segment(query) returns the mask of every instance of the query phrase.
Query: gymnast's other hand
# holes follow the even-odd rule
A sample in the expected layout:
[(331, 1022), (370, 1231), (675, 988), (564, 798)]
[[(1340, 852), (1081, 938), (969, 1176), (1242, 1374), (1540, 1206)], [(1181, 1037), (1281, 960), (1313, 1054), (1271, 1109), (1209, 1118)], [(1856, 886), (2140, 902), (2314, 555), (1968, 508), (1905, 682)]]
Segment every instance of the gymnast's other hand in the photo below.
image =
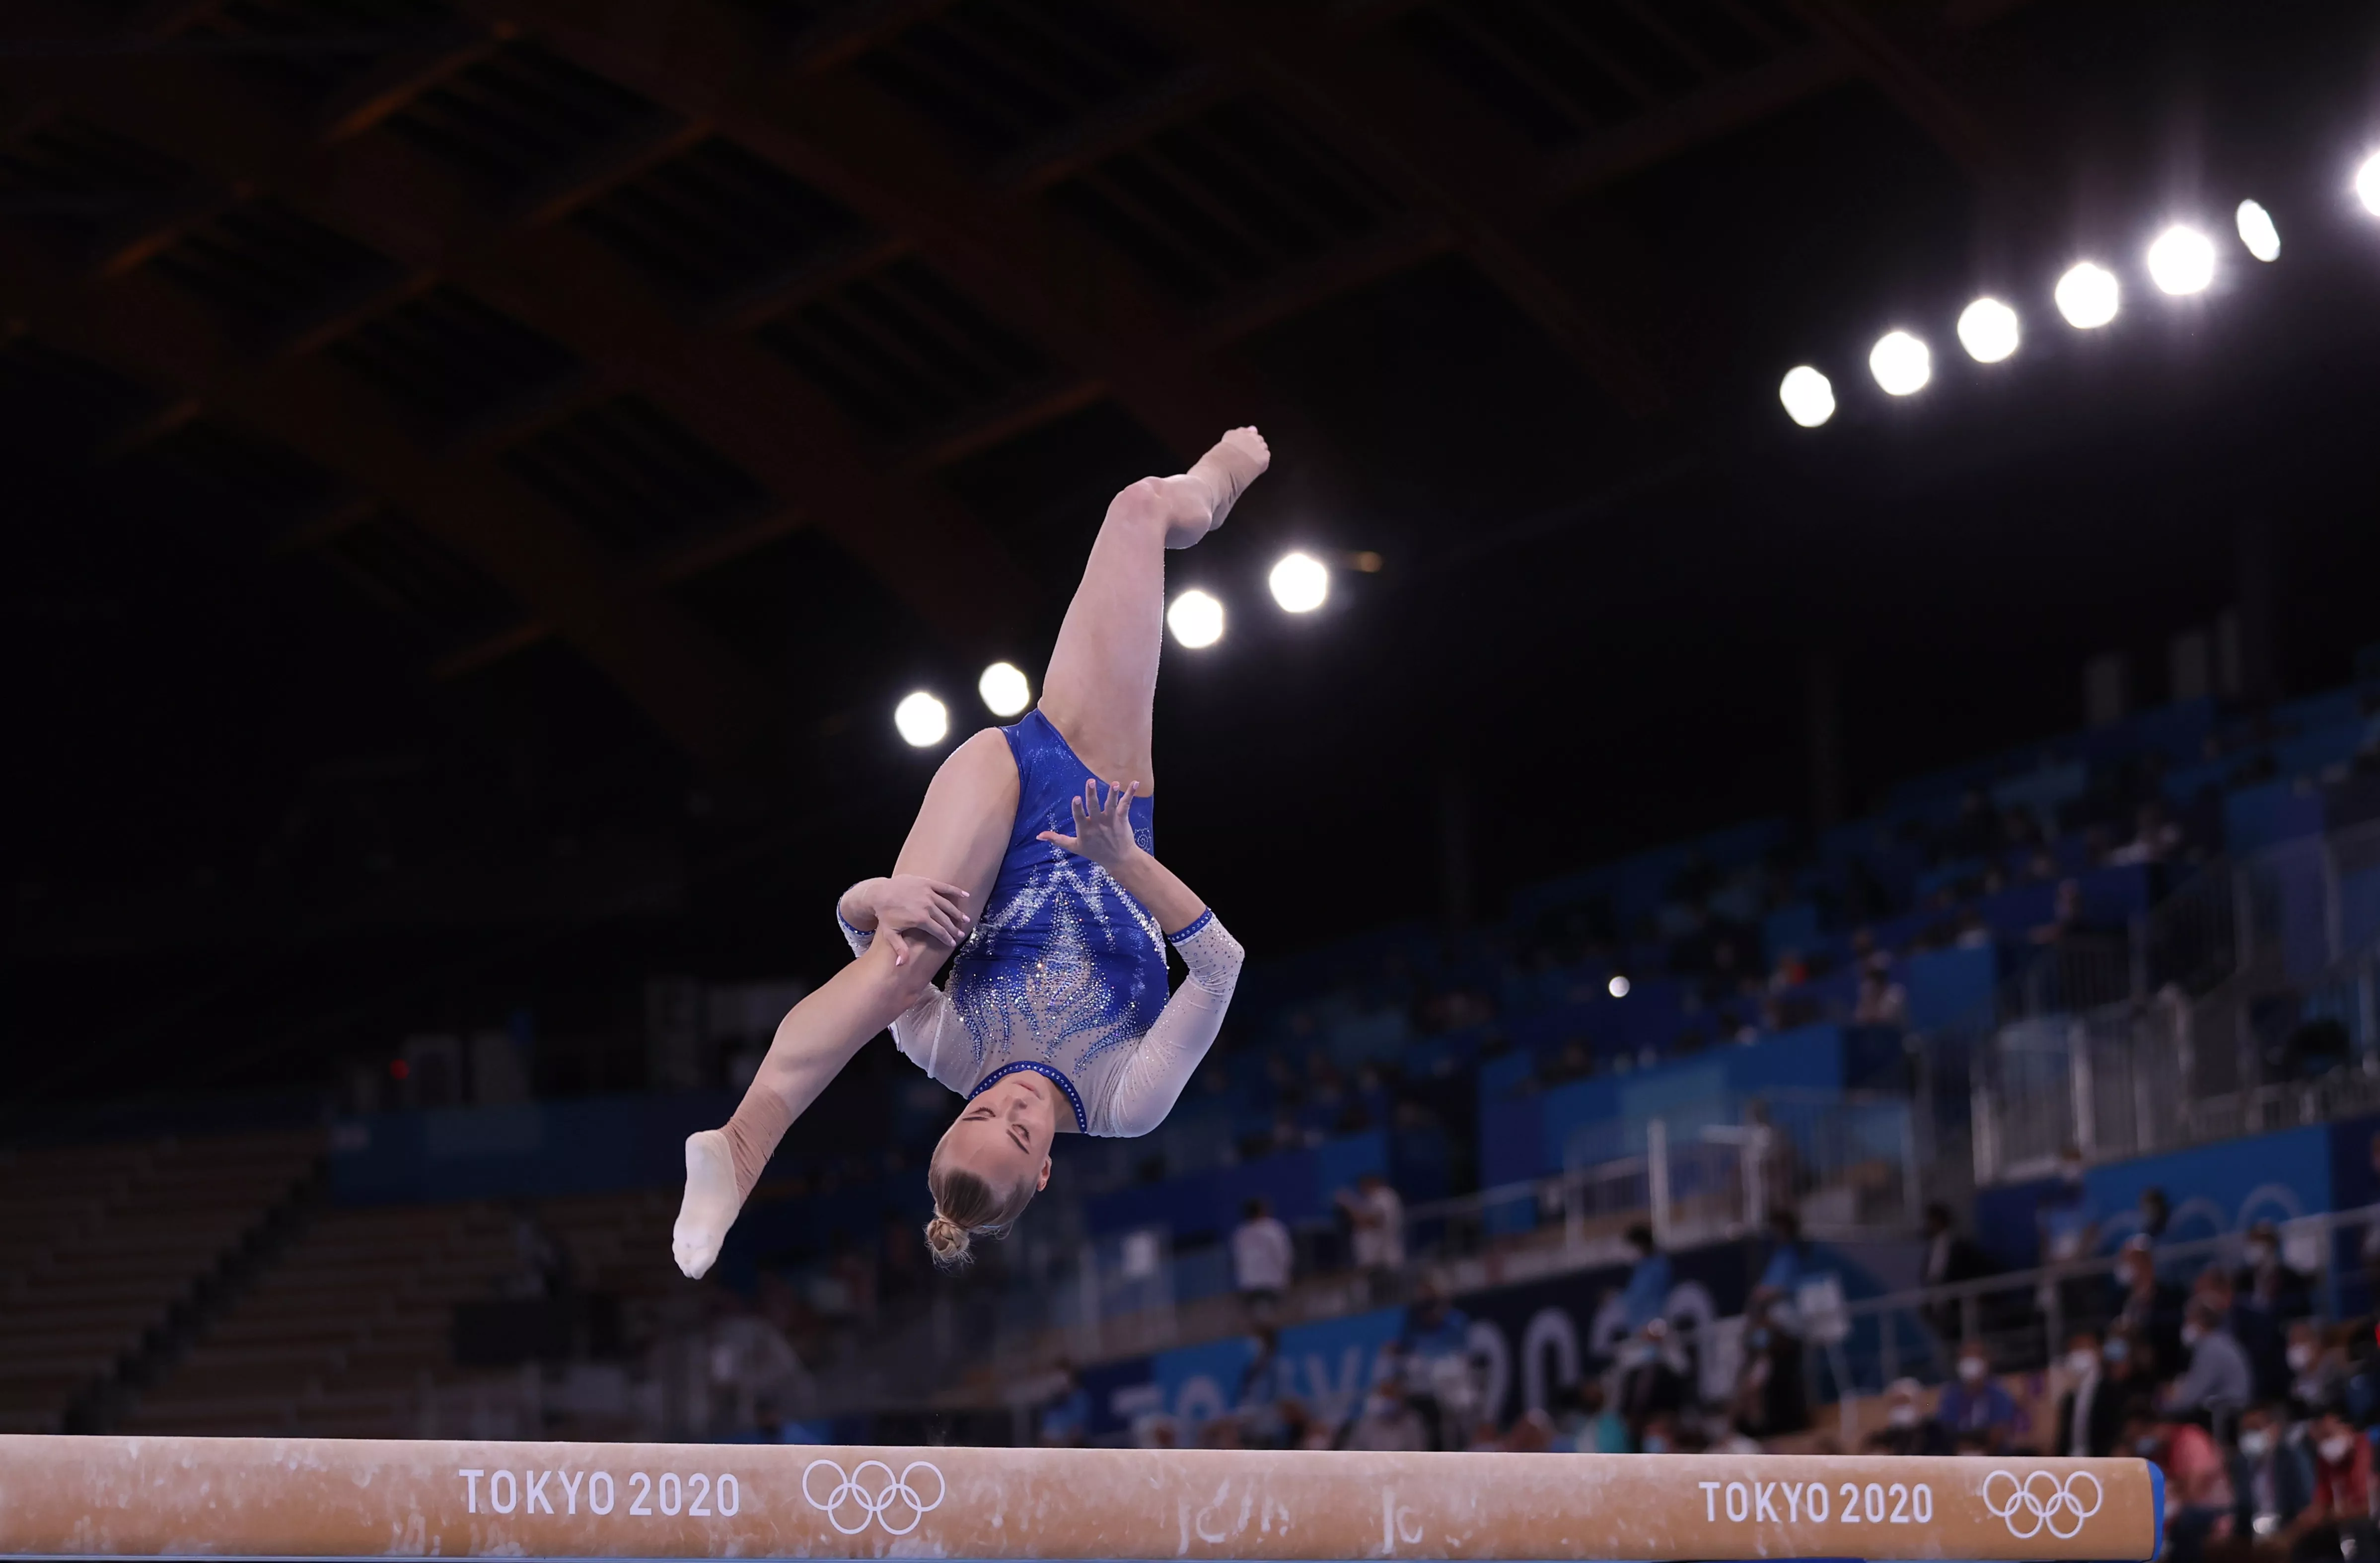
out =
[(916, 936), (921, 934), (954, 948), (965, 940), (973, 927), (973, 917), (966, 908), (971, 893), (960, 887), (916, 875), (895, 875), (872, 883), (867, 899), (875, 916), (879, 934), (892, 945), (896, 964), (905, 964), (916, 950)]
[(1109, 790), (1105, 803), (1099, 799), (1099, 783), (1095, 779), (1087, 782), (1082, 795), (1070, 800), (1075, 835), (1069, 837), (1047, 830), (1038, 838), (1114, 872), (1141, 854), (1129, 818), (1130, 806), (1138, 792), (1136, 780)]

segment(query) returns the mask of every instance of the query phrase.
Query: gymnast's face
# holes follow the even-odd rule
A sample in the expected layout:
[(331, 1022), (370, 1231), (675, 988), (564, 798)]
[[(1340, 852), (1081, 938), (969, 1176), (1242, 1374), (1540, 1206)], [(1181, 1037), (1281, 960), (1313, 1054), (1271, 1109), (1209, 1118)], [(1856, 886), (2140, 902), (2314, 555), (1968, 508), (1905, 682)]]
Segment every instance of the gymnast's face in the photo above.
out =
[(944, 1165), (973, 1173), (995, 1189), (1011, 1189), (1030, 1178), (1036, 1190), (1046, 1187), (1051, 1169), (1050, 1153), (1057, 1121), (1056, 1085), (1026, 1070), (1002, 1079), (966, 1104), (942, 1138), (938, 1157)]

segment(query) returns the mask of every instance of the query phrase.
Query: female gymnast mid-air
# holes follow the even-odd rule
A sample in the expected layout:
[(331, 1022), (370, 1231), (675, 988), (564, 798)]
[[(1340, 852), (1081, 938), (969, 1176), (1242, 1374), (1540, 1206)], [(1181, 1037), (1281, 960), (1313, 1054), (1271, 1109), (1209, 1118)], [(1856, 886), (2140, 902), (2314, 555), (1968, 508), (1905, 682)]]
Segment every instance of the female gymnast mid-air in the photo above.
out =
[[(686, 1276), (703, 1276), (781, 1137), (861, 1047), (889, 1024), (903, 1054), (965, 1099), (928, 1165), (934, 1211), (924, 1235), (938, 1265), (964, 1265), (976, 1235), (1002, 1236), (1050, 1176), (1052, 1139), (1062, 1132), (1127, 1137), (1149, 1133), (1164, 1120), (1217, 1035), (1243, 961), (1243, 950), (1194, 892), (1152, 855), (1152, 709), (1163, 624), (1165, 550), (1191, 547), (1222, 521), (1237, 496), (1269, 466), (1269, 450), (1255, 428), (1233, 429), (1184, 475), (1135, 481), (1111, 501), (1059, 633), (1038, 707), (1014, 726), (980, 731), (949, 755), (933, 778), (891, 877), (864, 880), (843, 893), (836, 916), (856, 959), (786, 1014), (748, 1091), (725, 1126), (687, 1138), (687, 1184), (674, 1231), (674, 1254)], [(1188, 978), (1169, 999), (1165, 945), (1184, 957)], [(946, 987), (931, 979), (955, 949)]]

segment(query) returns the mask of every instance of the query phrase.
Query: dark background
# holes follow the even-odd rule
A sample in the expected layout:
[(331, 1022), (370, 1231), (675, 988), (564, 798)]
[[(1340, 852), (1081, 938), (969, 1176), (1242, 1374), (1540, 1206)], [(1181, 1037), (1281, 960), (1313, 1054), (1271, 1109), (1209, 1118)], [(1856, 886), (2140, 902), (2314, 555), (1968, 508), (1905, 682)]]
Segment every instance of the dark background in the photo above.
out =
[[(888, 864), (937, 755), (901, 745), (889, 713), (908, 688), (935, 688), (970, 731), (977, 669), (1006, 655), (1035, 680), (1108, 493), (1251, 418), (1273, 440), (1274, 473), (1172, 576), (1226, 599), (1230, 633), (1205, 653), (1169, 646), (1158, 706), (1163, 852), (1261, 959), (1394, 919), (1490, 911), (1512, 886), (1741, 818), (1846, 813), (1901, 777), (2079, 724), (2083, 660), (2130, 653), (2135, 704), (2163, 699), (2167, 638), (2237, 612), (2250, 698), (2337, 683), (2379, 630), (2369, 432), (2380, 380), (2380, 227), (2349, 193), (2374, 127), (2375, 21), (2356, 5), (1625, 4), (621, 6), (227, 3), (13, 6), (0, 42), (0, 444), (11, 480), (0, 571), (8, 732), (7, 929), (0, 1002), (18, 1122), (95, 1097), (315, 1082), (413, 1032), (534, 1015), (541, 1090), (638, 1085), (645, 976), (822, 976), (838, 960), (832, 895)], [(2223, 271), (2200, 299), (2155, 295), (2138, 256), (2178, 217), (2217, 236)], [(2056, 320), (2049, 288), (2085, 254), (2124, 276), (2124, 313), (2088, 336)], [(1896, 324), (1932, 343), (1935, 384), (1890, 406), (1865, 375), (1866, 345)], [(2023, 351), (1991, 369), (1965, 360), (1950, 322), (1985, 288), (2022, 314)], [(1293, 544), (1334, 561), (1328, 608), (1293, 620), (1265, 597), (1263, 573)], [(1814, 433), (1783, 419), (1774, 388), (1795, 362), (1827, 370), (1843, 409)], [(2252, 194), (2277, 214), (2284, 257), (2258, 266), (2230, 238), (2231, 206)], [(617, 268), (619, 295), (558, 300), (576, 258)], [(1833, 786), (1813, 753), (1814, 689), (1840, 713)]]

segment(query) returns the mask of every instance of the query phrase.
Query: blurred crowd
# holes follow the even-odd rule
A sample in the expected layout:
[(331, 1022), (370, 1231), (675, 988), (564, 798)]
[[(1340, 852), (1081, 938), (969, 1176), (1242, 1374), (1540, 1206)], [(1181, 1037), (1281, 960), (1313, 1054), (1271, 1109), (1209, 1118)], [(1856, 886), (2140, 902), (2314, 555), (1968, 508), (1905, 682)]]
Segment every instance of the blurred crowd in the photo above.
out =
[[(2222, 1261), (2180, 1257), (2166, 1240), (2167, 1201), (2151, 1189), (2109, 1272), (2092, 1270), (2023, 1293), (1981, 1288), (1925, 1311), (1925, 1323), (1950, 1367), (1938, 1387), (1904, 1378), (1844, 1419), (1834, 1406), (1813, 1424), (1809, 1370), (1828, 1324), (1814, 1313), (1810, 1253), (1791, 1213), (1771, 1218), (1767, 1258), (1724, 1371), (1713, 1374), (1693, 1322), (1664, 1315), (1672, 1283), (1669, 1259), (1644, 1226), (1627, 1233), (1633, 1262), (1609, 1308), (1625, 1327), (1544, 1404), (1500, 1424), (1492, 1416), (1471, 1321), (1429, 1275), (1412, 1282), (1402, 1326), (1359, 1399), (1324, 1407), (1283, 1359), (1269, 1310), (1277, 1290), (1248, 1286), (1251, 1356), (1228, 1409), (1194, 1427), (1153, 1412), (1133, 1426), (1134, 1440), (1149, 1447), (1617, 1452), (1844, 1452), (1847, 1426), (1861, 1453), (2143, 1457), (2166, 1472), (2171, 1556), (2178, 1559), (2369, 1560), (2380, 1556), (2374, 1523), (2374, 1436), (2380, 1432), (2380, 1362), (2373, 1318), (2326, 1321), (2315, 1278), (2289, 1264), (2277, 1228), (2257, 1223)], [(1928, 1212), (1924, 1278), (1930, 1284), (1987, 1281), (1990, 1266), (1939, 1206)], [(1045, 1443), (1085, 1442), (1091, 1407), (1070, 1371), (1039, 1423)], [(1241, 1235), (1251, 1260), (1243, 1279), (1285, 1280), (1266, 1241), (1269, 1214), (1252, 1206)], [(2040, 1213), (2052, 1254), (2094, 1233), (2068, 1231), (2078, 1205), (2062, 1180)], [(2044, 1327), (2059, 1318), (2065, 1335), (2046, 1374), (2040, 1371)], [(2380, 1280), (2380, 1229), (2364, 1258)]]

